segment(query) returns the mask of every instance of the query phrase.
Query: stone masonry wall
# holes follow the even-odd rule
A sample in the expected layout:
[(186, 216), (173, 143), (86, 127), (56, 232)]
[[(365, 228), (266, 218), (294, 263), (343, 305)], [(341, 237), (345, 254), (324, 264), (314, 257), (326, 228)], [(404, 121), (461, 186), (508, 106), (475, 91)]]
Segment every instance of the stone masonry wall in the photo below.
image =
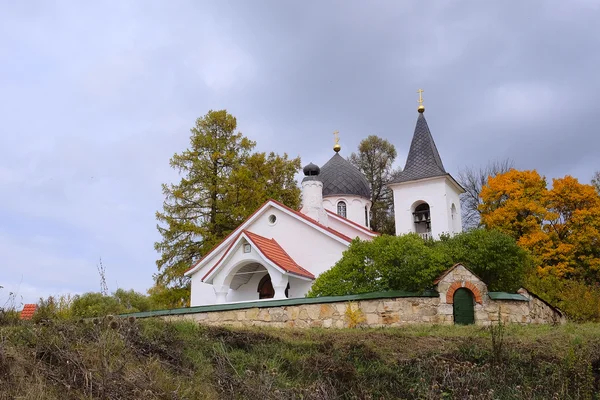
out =
[[(453, 324), (452, 305), (445, 304), (444, 297), (406, 297), (363, 300), (354, 302), (342, 302), (266, 307), (256, 307), (237, 310), (204, 312), (166, 316), (162, 317), (171, 320), (190, 319), (206, 325), (231, 326), (235, 327), (256, 326), (307, 328), (311, 327), (334, 328), (349, 327), (349, 320), (346, 316), (346, 311), (349, 307), (355, 314), (363, 317), (360, 326), (371, 327), (396, 327), (412, 324)], [(553, 323), (560, 320), (559, 315), (544, 303), (532, 297), (530, 302), (483, 299), (483, 304), (476, 304), (476, 325), (490, 325), (498, 320), (498, 310), (503, 321), (515, 323)]]
[(535, 323), (561, 323), (565, 321), (564, 317), (557, 311), (541, 300), (522, 289), (518, 292), (530, 301), (506, 300), (492, 300), (488, 295), (487, 285), (462, 265), (458, 265), (448, 271), (440, 280), (437, 285), (440, 296), (439, 314), (444, 315), (444, 321), (453, 321), (453, 294), (456, 289), (462, 287), (469, 289), (474, 294), (475, 306), (475, 324), (480, 325), (489, 325), (495, 323), (500, 319), (506, 323), (520, 323), (524, 324)]

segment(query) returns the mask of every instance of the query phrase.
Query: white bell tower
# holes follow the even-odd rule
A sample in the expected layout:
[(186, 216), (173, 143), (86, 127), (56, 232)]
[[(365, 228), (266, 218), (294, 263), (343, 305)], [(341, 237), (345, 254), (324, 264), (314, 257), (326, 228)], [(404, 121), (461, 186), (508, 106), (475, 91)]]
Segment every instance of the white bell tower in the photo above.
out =
[(418, 117), (405, 167), (396, 179), (387, 185), (393, 190), (396, 233), (398, 235), (414, 232), (427, 239), (437, 239), (442, 233), (455, 234), (462, 231), (461, 211), (459, 195), (465, 191), (455, 179), (444, 169), (442, 161), (431, 134), (424, 116), (424, 109), (422, 95), (423, 90), (419, 89), (419, 98)]

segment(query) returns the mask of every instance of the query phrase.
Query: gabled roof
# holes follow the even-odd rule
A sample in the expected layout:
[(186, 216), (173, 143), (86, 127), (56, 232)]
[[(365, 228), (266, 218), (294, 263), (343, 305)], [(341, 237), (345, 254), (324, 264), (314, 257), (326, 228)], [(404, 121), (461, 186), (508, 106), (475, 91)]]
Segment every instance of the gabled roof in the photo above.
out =
[(246, 230), (242, 230), (231, 243), (227, 249), (219, 259), (206, 274), (202, 277), (202, 281), (206, 281), (221, 265), (223, 260), (237, 247), (236, 245), (243, 239), (255, 246), (255, 249), (259, 255), (277, 269), (283, 273), (287, 273), (310, 279), (315, 279), (314, 275), (297, 264), (274, 239), (269, 239)]
[(20, 314), (20, 319), (23, 320), (31, 320), (37, 308), (37, 304), (25, 304)]
[(478, 276), (472, 271), (461, 263), (457, 263), (445, 271), (434, 280), (433, 284), (436, 285), (443, 279), (452, 271), (456, 268), (460, 266), (461, 266), (482, 282), (485, 284), (485, 282)]
[(343, 244), (348, 245), (353, 239), (336, 230), (325, 226), (305, 215), (288, 207), (277, 201), (269, 199), (217, 245), (191, 266), (184, 274), (189, 275), (204, 266), (205, 262), (209, 260), (212, 254), (229, 246), (239, 235), (246, 228), (266, 211), (269, 207), (273, 207), (293, 217), (298, 220), (311, 226), (321, 232)]
[(449, 175), (445, 169), (423, 113), (419, 113), (415, 129), (405, 167), (391, 183), (398, 183), (411, 181), (440, 176)]
[(280, 268), (289, 273), (313, 279), (316, 277), (311, 273), (297, 264), (277, 242), (275, 239), (268, 239), (248, 231), (244, 231), (250, 241), (259, 249), (262, 254), (272, 262), (279, 266)]
[(345, 159), (336, 152), (334, 156), (321, 168), (318, 178), (323, 184), (323, 197), (338, 195), (353, 195), (362, 197), (367, 199), (371, 199), (371, 189), (368, 181), (358, 168)]
[(341, 216), (338, 214), (330, 210), (325, 209), (327, 210), (325, 210), (327, 214), (344, 223), (360, 230), (365, 233), (374, 237), (376, 236), (380, 236), (381, 234), (357, 223), (346, 218)]

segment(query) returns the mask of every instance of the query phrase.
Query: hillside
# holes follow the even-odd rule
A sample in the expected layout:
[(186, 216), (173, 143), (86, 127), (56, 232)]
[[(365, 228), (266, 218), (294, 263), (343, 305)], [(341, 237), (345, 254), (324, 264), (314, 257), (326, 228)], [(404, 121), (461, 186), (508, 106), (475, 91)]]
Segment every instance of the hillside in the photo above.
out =
[(528, 326), (505, 326), (493, 330), (477, 327), (412, 327), (403, 329), (333, 330), (245, 330), (201, 327), (191, 323), (168, 323), (157, 320), (118, 320), (110, 318), (88, 322), (25, 324), (0, 327), (0, 399), (133, 399), (385, 399), (465, 399), (595, 399), (600, 391), (600, 325)]

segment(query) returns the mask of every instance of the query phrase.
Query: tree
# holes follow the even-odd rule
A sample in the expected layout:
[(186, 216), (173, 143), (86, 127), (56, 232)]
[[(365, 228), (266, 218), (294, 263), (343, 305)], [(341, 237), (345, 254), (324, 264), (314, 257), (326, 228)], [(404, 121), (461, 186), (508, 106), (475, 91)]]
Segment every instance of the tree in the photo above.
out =
[(309, 297), (346, 295), (380, 291), (397, 290), (420, 291), (431, 285), (432, 281), (451, 263), (447, 257), (430, 246), (416, 234), (409, 234), (398, 236), (382, 235), (370, 241), (354, 240), (338, 262), (329, 270), (321, 274), (314, 283), (308, 295)]
[[(269, 198), (284, 202), (291, 207), (297, 208), (300, 203), (300, 190), (295, 183), (294, 176), (300, 165), (300, 158), (288, 159), (287, 153), (282, 156), (271, 153), (252, 153), (255, 143), (236, 131), (237, 119), (225, 110), (214, 111), (210, 110), (205, 116), (198, 118), (191, 132), (189, 148), (171, 158), (170, 165), (183, 176), (178, 184), (165, 184), (161, 187), (166, 198), (162, 212), (157, 212), (158, 228), (163, 240), (154, 244), (161, 256), (157, 263), (159, 272), (155, 276), (154, 297), (161, 297), (156, 293), (161, 290), (184, 289), (188, 288), (188, 281), (183, 274), (188, 268), (233, 230), (261, 204)], [(178, 302), (182, 295), (184, 301), (189, 298), (189, 290), (177, 290), (178, 296), (161, 296)]]
[(342, 295), (391, 290), (420, 291), (432, 287), (434, 279), (447, 269), (460, 262), (477, 274), (488, 286), (490, 290), (505, 291), (515, 291), (520, 288), (531, 266), (527, 252), (518, 246), (510, 236), (492, 230), (474, 229), (452, 237), (444, 236), (438, 241), (425, 241), (414, 233), (400, 236), (383, 235), (371, 241), (354, 240), (334, 267), (320, 275), (314, 283), (309, 294), (309, 297)]
[(600, 194), (600, 171), (596, 171), (593, 176), (592, 181), (591, 179), (591, 184), (595, 187), (596, 191)]
[(534, 236), (540, 232), (547, 212), (544, 202), (546, 194), (546, 180), (535, 171), (521, 171), (513, 169), (507, 172), (488, 179), (488, 183), (482, 188), (480, 196), (482, 201), (479, 207), (482, 224), (487, 227), (497, 229), (511, 236), (516, 240), (520, 240), (525, 236)]
[(510, 235), (524, 248), (532, 254), (539, 274), (544, 275), (550, 274), (565, 278), (582, 279), (589, 283), (600, 282), (600, 196), (591, 185), (580, 184), (575, 178), (568, 176), (558, 179), (553, 179), (553, 186), (550, 191), (546, 186), (546, 180), (535, 171), (511, 171), (491, 178), (481, 192), (482, 203), (480, 207), (482, 214), (482, 223), (488, 228), (497, 229)]
[(358, 153), (352, 153), (348, 160), (359, 169), (365, 176), (371, 187), (371, 227), (373, 230), (388, 234), (395, 234), (395, 228), (393, 210), (393, 196), (392, 192), (386, 185), (398, 171), (394, 170), (392, 165), (397, 155), (395, 148), (390, 142), (375, 135), (371, 135), (361, 141), (358, 148)]
[(466, 230), (480, 226), (481, 213), (479, 209), (481, 202), (480, 194), (481, 190), (487, 183), (489, 177), (507, 172), (513, 168), (514, 162), (509, 159), (504, 159), (506, 160), (489, 162), (486, 166), (476, 169), (472, 167), (468, 167), (459, 171), (458, 180), (465, 190), (461, 196), (462, 220), (463, 226)]
[(488, 230), (477, 228), (452, 236), (447, 235), (440, 238), (440, 242), (436, 244), (439, 250), (451, 258), (452, 264), (461, 263), (469, 268), (486, 283), (490, 291), (501, 291), (516, 292), (523, 284), (526, 276), (531, 272), (532, 262), (527, 252), (519, 246), (513, 238), (496, 230)]

